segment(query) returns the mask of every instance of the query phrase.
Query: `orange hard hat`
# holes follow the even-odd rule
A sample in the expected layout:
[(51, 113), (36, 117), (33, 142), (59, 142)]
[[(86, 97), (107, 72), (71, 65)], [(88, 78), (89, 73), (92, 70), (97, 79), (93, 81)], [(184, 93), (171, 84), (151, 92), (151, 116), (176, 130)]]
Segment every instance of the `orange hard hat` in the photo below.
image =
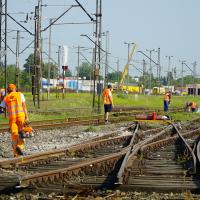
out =
[(9, 84), (8, 86), (8, 90), (11, 90), (16, 89), (16, 85), (14, 84)]

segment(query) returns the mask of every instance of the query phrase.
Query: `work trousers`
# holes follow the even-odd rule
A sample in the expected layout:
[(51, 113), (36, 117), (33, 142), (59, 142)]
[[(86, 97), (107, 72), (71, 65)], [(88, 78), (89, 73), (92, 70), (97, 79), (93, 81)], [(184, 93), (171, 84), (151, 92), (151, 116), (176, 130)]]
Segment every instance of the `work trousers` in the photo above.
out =
[(169, 101), (164, 100), (164, 111), (167, 112), (169, 107)]
[(11, 119), (9, 120), (9, 124), (11, 135), (12, 145), (14, 157), (16, 157), (20, 155), (19, 153), (19, 149), (22, 153), (25, 147), (24, 143), (24, 139), (21, 139), (19, 136), (19, 132), (22, 131), (23, 126), (25, 119), (25, 117), (20, 117), (15, 119)]

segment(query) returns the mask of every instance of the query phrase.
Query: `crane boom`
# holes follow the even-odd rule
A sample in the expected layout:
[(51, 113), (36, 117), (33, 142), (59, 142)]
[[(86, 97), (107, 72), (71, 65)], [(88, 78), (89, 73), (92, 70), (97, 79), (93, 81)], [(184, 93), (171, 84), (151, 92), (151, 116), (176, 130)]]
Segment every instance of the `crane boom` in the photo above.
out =
[(132, 58), (132, 56), (136, 47), (136, 46), (135, 42), (132, 48), (131, 53), (130, 52), (129, 57), (124, 69), (123, 74), (122, 72), (122, 76), (119, 83), (122, 84), (123, 83), (126, 76), (128, 72), (130, 62)]

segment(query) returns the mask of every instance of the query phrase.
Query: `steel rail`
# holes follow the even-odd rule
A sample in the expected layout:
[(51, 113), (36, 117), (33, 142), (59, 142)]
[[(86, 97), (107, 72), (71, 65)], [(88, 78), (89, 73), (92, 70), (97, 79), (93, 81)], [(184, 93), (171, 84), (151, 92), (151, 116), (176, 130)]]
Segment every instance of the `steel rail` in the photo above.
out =
[[(133, 117), (136, 113), (141, 112), (141, 108), (143, 111), (144, 109), (146, 110), (148, 114), (156, 110), (152, 109), (150, 109), (142, 107), (116, 107), (118, 108), (114, 108), (112, 113), (111, 114), (111, 120), (112, 118), (112, 117), (122, 115), (133, 115)], [(32, 125), (48, 123), (57, 123), (73, 121), (77, 121), (87, 119), (91, 119), (98, 118), (96, 119), (103, 118), (103, 115), (101, 114), (99, 115), (85, 116), (77, 117), (73, 117), (60, 119), (60, 118), (55, 119), (51, 119), (39, 121), (32, 121), (31, 123)], [(0, 128), (0, 132), (3, 131), (7, 131), (8, 127), (8, 123), (0, 123), (0, 126), (2, 127), (6, 126), (5, 128)], [(54, 112), (56, 111), (54, 110), (50, 111), (46, 111), (49, 113)], [(63, 112), (63, 110), (59, 110), (55, 112)], [(176, 109), (173, 111), (178, 111), (180, 108)], [(160, 112), (159, 110), (156, 112)], [(72, 110), (74, 109), (69, 109)], [(84, 109), (86, 109), (85, 107)]]
[[(66, 168), (54, 170), (47, 172), (39, 173), (22, 177), (21, 176), (20, 186), (23, 187), (27, 187), (33, 185), (42, 184), (42, 182), (44, 183), (51, 182), (56, 180), (60, 180), (60, 181), (73, 176), (78, 176), (91, 170), (97, 173), (99, 169), (101, 171), (103, 168), (105, 171), (105, 166), (111, 170), (111, 171), (114, 170), (116, 163), (124, 157), (128, 151), (129, 151), (130, 147), (124, 147), (120, 152), (116, 153), (112, 153), (112, 154), (100, 157), (94, 158), (89, 161), (84, 161), (81, 163), (75, 164), (70, 166)], [(169, 126), (151, 138), (148, 138), (143, 141), (139, 142), (139, 145), (136, 145), (137, 150), (135, 150), (137, 153), (141, 146), (158, 138), (165, 134), (169, 127), (171, 128), (171, 126)]]
[[(179, 140), (179, 136), (172, 136), (174, 137), (169, 137), (161, 140), (159, 141), (153, 142), (149, 144), (145, 145), (141, 148), (141, 153), (145, 155), (146, 154), (151, 151), (154, 151), (161, 148), (162, 147), (167, 146), (171, 144), (174, 144), (177, 140), (178, 138)], [(200, 132), (200, 128), (197, 128), (197, 129), (190, 131), (187, 132), (181, 135), (185, 138), (188, 138), (192, 137), (197, 136), (197, 133)]]
[(134, 144), (133, 144), (135, 140), (135, 137), (139, 129), (139, 125), (137, 122), (137, 125), (133, 134), (130, 142), (128, 146), (129, 149), (126, 154), (123, 160), (120, 168), (117, 175), (117, 182), (114, 184), (122, 184), (123, 179), (122, 178), (124, 171), (124, 169), (126, 165), (127, 161), (132, 149)]
[(172, 124), (177, 133), (179, 137), (183, 142), (185, 146), (189, 151), (192, 156), (193, 160), (193, 173), (196, 174), (196, 157), (192, 149), (185, 139), (180, 132), (177, 127), (173, 122)]
[[(53, 128), (66, 127), (76, 125), (100, 125), (104, 124), (104, 119), (102, 118), (91, 119), (85, 120), (77, 120), (75, 121), (76, 118), (74, 118), (69, 121), (65, 121), (61, 120), (61, 124), (60, 122), (51, 123), (43, 124), (34, 124), (32, 125), (33, 129), (49, 129)], [(130, 117), (134, 117), (130, 115), (126, 115), (128, 116), (124, 116), (110, 117), (110, 121), (114, 123), (116, 122), (123, 121), (130, 121)], [(7, 131), (10, 129), (7, 127), (2, 127), (4, 128), (0, 128), (0, 133), (2, 133)], [(53, 120), (51, 121), (53, 122)]]
[(196, 151), (199, 164), (200, 162), (200, 140), (199, 140), (196, 147)]
[(59, 149), (55, 150), (51, 150), (43, 152), (25, 156), (14, 158), (4, 159), (0, 159), (0, 167), (3, 168), (17, 168), (24, 165), (31, 164), (31, 163), (39, 161), (39, 163), (45, 162), (47, 160), (64, 156), (73, 152), (83, 152), (90, 149), (105, 146), (109, 144), (117, 142), (120, 140), (126, 140), (132, 135), (122, 136), (115, 136), (117, 135), (121, 132), (125, 131), (133, 127), (135, 125), (133, 124), (130, 125), (120, 130), (114, 131), (110, 133), (100, 137), (96, 137), (84, 142), (80, 144), (74, 145), (68, 148)]
[(48, 172), (39, 173), (31, 175), (26, 175), (28, 176), (21, 177), (20, 184), (21, 187), (26, 187), (42, 182), (46, 182), (57, 179), (62, 180), (69, 176), (71, 177), (74, 174), (78, 175), (82, 171), (83, 172), (87, 172), (89, 168), (90, 169), (93, 170), (97, 172), (101, 167), (102, 166), (106, 163), (106, 166), (110, 165), (113, 169), (117, 161), (123, 157), (126, 153), (128, 149), (127, 147), (120, 152), (119, 153), (115, 153), (98, 158), (91, 159), (90, 161), (86, 161), (82, 163), (75, 164), (66, 168), (62, 169), (53, 170)]
[(172, 129), (172, 125), (167, 126), (164, 130), (163, 130), (157, 134), (152, 137), (148, 138), (143, 141), (138, 142), (136, 145), (134, 145), (132, 149), (130, 154), (129, 155), (125, 165), (123, 168), (123, 171), (117, 176), (120, 178), (120, 182), (121, 184), (126, 182), (128, 177), (127, 176), (129, 167), (130, 169), (132, 165), (135, 160), (136, 160), (137, 156), (138, 153), (143, 146), (154, 141), (159, 139), (160, 138), (168, 131)]
[(194, 153), (192, 149), (185, 139), (180, 132), (177, 127), (173, 122), (172, 124), (173, 126), (181, 139), (186, 147), (189, 151), (192, 156), (193, 160), (193, 173), (196, 174), (196, 165), (197, 161), (196, 163), (197, 158), (196, 160), (196, 155)]
[[(120, 152), (116, 153), (111, 153), (110, 155), (102, 156), (88, 160), (80, 162), (76, 164), (72, 164), (69, 166), (62, 169), (55, 169), (47, 172), (43, 172), (25, 176), (19, 176), (20, 182), (19, 186), (22, 187), (32, 186), (39, 187), (42, 185), (48, 185), (48, 183), (58, 182), (61, 181), (63, 185), (64, 184), (69, 184), (65, 181), (68, 180), (73, 177), (75, 178), (92, 171), (98, 174), (103, 172), (103, 173), (111, 171), (113, 171), (119, 161), (122, 162), (123, 157), (125, 156), (129, 149), (128, 147), (124, 147)], [(93, 143), (89, 142), (86, 144), (86, 148), (88, 148), (91, 146), (96, 146), (95, 140)], [(79, 150), (78, 146), (73, 146), (73, 151)], [(147, 129), (146, 134), (151, 133)], [(119, 140), (120, 137), (116, 137), (116, 141)], [(127, 137), (131, 138), (131, 134), (126, 136)], [(160, 135), (160, 133), (159, 133), (154, 136), (156, 136)], [(108, 138), (108, 142), (112, 141)], [(64, 152), (58, 152), (62, 154)], [(142, 134), (146, 133), (144, 131)], [(150, 140), (148, 139), (150, 138), (146, 139), (144, 140)], [(64, 153), (66, 156), (66, 151)]]

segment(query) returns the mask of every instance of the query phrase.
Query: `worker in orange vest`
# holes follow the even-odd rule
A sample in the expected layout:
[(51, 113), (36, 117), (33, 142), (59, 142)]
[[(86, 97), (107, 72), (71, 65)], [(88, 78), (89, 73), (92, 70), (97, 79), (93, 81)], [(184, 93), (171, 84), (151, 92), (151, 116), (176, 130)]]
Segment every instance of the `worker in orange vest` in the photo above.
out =
[(168, 111), (171, 98), (171, 91), (169, 91), (165, 93), (164, 98), (164, 111), (167, 112)]
[(104, 89), (103, 94), (104, 110), (105, 114), (104, 115), (105, 124), (106, 124), (110, 123), (108, 122), (109, 112), (111, 112), (113, 107), (114, 107), (113, 103), (112, 92), (112, 85), (108, 85), (107, 88)]
[(186, 105), (186, 109), (187, 107), (188, 111), (197, 112), (198, 111), (198, 107), (196, 102), (187, 102)]
[(25, 121), (29, 121), (27, 111), (25, 99), (24, 95), (20, 92), (17, 92), (16, 87), (14, 84), (9, 84), (7, 89), (8, 95), (3, 98), (5, 99), (1, 102), (0, 107), (7, 109), (8, 114), (10, 131), (11, 133), (12, 145), (14, 156), (15, 157), (19, 156), (24, 155), (24, 148), (25, 148), (23, 135), (22, 133), (23, 125)]

